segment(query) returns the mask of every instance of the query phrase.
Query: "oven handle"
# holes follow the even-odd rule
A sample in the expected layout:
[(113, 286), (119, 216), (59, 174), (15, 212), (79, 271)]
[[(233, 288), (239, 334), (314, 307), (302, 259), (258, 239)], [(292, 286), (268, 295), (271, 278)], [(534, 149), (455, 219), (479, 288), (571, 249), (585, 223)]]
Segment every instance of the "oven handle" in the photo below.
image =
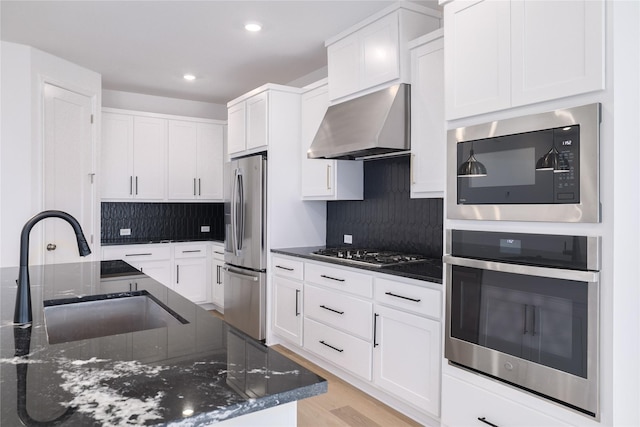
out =
[(481, 260), (457, 257), (446, 254), (443, 258), (443, 262), (447, 264), (462, 266), (485, 270), (534, 276), (594, 283), (599, 281), (599, 272), (563, 269), (533, 266), (518, 264), (512, 264)]

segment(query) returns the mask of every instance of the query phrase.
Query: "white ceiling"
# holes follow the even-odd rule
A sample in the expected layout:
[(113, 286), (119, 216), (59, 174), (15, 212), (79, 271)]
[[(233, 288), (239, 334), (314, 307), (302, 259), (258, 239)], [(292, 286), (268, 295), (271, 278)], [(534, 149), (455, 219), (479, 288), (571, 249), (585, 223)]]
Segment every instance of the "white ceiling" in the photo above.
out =
[[(0, 5), (0, 35), (2, 40), (31, 46), (100, 73), (104, 89), (116, 90), (222, 104), (264, 83), (286, 84), (326, 66), (326, 52), (324, 41), (387, 6), (394, 1), (366, 0), (217, 1), (13, 1), (1, 0)], [(261, 33), (248, 33), (243, 29), (246, 21), (259, 21), (263, 26)], [(437, 0), (415, 1), (438, 9)], [(182, 77), (187, 72), (198, 78), (188, 83)]]

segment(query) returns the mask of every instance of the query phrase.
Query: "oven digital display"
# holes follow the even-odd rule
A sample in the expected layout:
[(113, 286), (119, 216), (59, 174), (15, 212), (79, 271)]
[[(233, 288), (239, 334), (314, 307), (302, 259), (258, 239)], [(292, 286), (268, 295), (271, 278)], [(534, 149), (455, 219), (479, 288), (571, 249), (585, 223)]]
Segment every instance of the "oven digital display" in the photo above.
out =
[(510, 254), (521, 254), (521, 240), (517, 239), (500, 239), (500, 252)]

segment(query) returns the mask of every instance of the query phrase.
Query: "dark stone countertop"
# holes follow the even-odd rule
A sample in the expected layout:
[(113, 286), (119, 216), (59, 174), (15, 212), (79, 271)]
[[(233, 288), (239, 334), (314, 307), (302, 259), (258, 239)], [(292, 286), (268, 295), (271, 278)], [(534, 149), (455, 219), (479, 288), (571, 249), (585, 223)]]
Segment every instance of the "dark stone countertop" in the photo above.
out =
[(159, 239), (147, 238), (143, 239), (135, 238), (121, 238), (119, 239), (106, 239), (101, 241), (102, 246), (130, 245), (141, 244), (150, 244), (171, 243), (194, 242), (214, 242), (224, 244), (224, 241), (219, 240), (210, 238), (177, 239)]
[[(13, 318), (18, 268), (0, 268), (0, 298), (2, 322), (0, 326), (0, 377), (1, 409), (0, 426), (39, 425), (93, 426), (98, 425), (205, 425), (320, 394), (327, 391), (327, 381), (275, 351), (235, 330), (205, 310), (121, 261), (103, 261), (30, 267), (33, 319), (32, 327), (25, 328), (13, 325)], [(54, 333), (46, 334), (43, 304), (49, 300), (73, 302), (90, 300), (104, 294), (116, 297), (145, 293), (188, 323), (184, 324), (171, 317), (174, 324), (164, 327), (93, 338), (86, 337), (101, 333), (99, 311), (92, 308), (90, 315), (96, 317), (69, 330), (76, 340), (52, 344)], [(77, 303), (62, 308), (63, 316), (71, 315)], [(47, 321), (53, 326), (53, 318), (48, 310)], [(116, 320), (102, 323), (115, 327)], [(126, 326), (135, 322), (121, 322)], [(137, 315), (141, 310), (130, 310)]]
[(325, 246), (315, 246), (311, 247), (300, 247), (294, 248), (272, 249), (271, 252), (310, 260), (323, 262), (386, 274), (442, 284), (442, 259), (430, 259), (423, 262), (409, 263), (384, 267), (357, 265), (337, 259), (333, 259), (315, 256), (311, 253), (320, 249), (325, 249)]

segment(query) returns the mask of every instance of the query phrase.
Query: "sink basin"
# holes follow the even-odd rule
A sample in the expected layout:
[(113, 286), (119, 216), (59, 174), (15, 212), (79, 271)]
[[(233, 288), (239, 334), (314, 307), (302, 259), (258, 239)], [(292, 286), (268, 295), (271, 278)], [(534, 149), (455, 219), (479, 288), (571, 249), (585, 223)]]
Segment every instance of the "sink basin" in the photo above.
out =
[(44, 301), (44, 311), (45, 325), (49, 343), (54, 344), (146, 330), (189, 323), (183, 318), (146, 291), (136, 291), (123, 293), (99, 295), (84, 298), (80, 301), (76, 298), (72, 299), (52, 300)]

